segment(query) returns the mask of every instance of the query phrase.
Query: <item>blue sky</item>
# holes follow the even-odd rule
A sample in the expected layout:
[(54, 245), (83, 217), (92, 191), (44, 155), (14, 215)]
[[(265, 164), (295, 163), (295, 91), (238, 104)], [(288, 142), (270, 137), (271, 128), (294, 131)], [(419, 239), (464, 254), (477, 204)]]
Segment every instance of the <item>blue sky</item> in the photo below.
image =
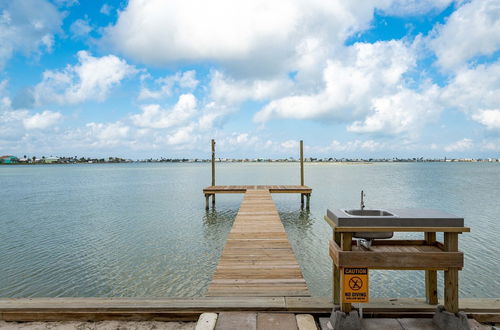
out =
[(321, 157), (500, 157), (500, 3), (496, 0), (451, 1), (447, 0), (382, 0), (378, 1), (314, 0), (239, 1), (235, 0), (132, 0), (128, 1), (64, 0), (0, 0), (0, 154), (35, 155), (120, 156), (130, 158), (169, 157), (207, 157), (211, 138), (216, 138), (221, 157), (296, 157), (298, 140), (305, 140), (307, 156)]

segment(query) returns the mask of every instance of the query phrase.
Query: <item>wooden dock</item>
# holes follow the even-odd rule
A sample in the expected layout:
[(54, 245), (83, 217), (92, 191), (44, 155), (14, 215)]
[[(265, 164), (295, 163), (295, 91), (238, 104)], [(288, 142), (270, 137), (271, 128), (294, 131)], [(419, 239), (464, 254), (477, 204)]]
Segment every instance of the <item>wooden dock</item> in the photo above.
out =
[(267, 296), (306, 297), (310, 295), (305, 281), (292, 249), (272, 198), (271, 192), (286, 193), (296, 193), (311, 194), (311, 188), (304, 186), (212, 186), (204, 189), (204, 194), (227, 193), (245, 193), (244, 198), (229, 235), (214, 276), (208, 288), (207, 296)]
[(215, 186), (210, 186), (202, 190), (205, 195), (221, 194), (236, 193), (244, 193), (250, 190), (267, 190), (272, 193), (292, 193), (311, 194), (312, 190), (310, 187), (302, 185), (227, 185), (225, 186), (219, 185)]

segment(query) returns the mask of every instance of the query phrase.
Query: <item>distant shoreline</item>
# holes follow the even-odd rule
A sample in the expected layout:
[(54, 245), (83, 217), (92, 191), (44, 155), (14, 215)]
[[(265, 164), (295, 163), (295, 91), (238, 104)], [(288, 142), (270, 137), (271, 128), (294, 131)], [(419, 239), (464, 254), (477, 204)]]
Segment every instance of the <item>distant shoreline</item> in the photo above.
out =
[[(305, 163), (312, 164), (331, 164), (354, 165), (368, 165), (380, 163), (388, 163), (392, 164), (397, 163), (499, 163), (500, 159), (474, 159), (470, 160), (466, 159), (451, 159), (449, 160), (370, 160), (339, 160), (337, 161), (305, 160)], [(157, 160), (150, 161), (134, 160), (129, 161), (115, 162), (98, 162), (91, 161), (83, 162), (54, 162), (46, 163), (42, 162), (28, 163), (23, 162), (15, 163), (0, 163), (0, 166), (32, 166), (55, 165), (75, 165), (116, 164), (127, 164), (150, 163), (189, 163), (193, 164), (210, 163), (210, 160), (167, 160), (163, 161)], [(273, 163), (300, 163), (299, 161), (263, 160), (251, 160), (247, 161), (241, 160), (216, 160), (216, 163), (235, 163), (239, 164), (244, 163), (251, 164), (264, 163), (268, 164)]]

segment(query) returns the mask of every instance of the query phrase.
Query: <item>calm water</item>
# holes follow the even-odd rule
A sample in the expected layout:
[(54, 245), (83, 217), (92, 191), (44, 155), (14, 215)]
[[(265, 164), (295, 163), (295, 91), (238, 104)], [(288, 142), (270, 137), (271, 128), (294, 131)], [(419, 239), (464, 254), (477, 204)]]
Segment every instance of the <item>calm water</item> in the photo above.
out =
[[(216, 211), (205, 213), (202, 188), (210, 183), (210, 164), (94, 164), (88, 165), (20, 166), (0, 166), (0, 297), (67, 296), (139, 296), (146, 297), (203, 295), (214, 271), (242, 197), (238, 195), (218, 196)], [(466, 297), (500, 297), (500, 163), (407, 163), (403, 164), (342, 165), (336, 164), (306, 164), (306, 183), (313, 188), (310, 213), (300, 211), (299, 195), (273, 195), (311, 292), (317, 296), (328, 296), (331, 291), (331, 262), (327, 252), (327, 244), (332, 235), (330, 227), (322, 220), (327, 208), (359, 207), (359, 191), (365, 189), (367, 207), (395, 208), (412, 207), (438, 208), (464, 217), (473, 232), (460, 235), (460, 247), (465, 253), (465, 268), (460, 274), (460, 295)], [(218, 165), (218, 184), (296, 184), (300, 178), (298, 164), (222, 164)], [(371, 295), (385, 297), (423, 297), (424, 287), (423, 271), (371, 271)]]

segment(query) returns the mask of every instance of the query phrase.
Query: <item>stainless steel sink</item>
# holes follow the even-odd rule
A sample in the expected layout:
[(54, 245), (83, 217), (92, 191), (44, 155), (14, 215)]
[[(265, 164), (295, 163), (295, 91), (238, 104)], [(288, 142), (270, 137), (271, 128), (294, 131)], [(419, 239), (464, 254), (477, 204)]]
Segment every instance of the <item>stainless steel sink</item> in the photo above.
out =
[(369, 210), (351, 209), (353, 210), (344, 210), (345, 213), (351, 216), (367, 216), (371, 217), (376, 216), (395, 216), (395, 215), (387, 211), (383, 210), (367, 209)]
[[(347, 215), (355, 217), (394, 217), (394, 214), (384, 210), (368, 209), (369, 210), (362, 209), (364, 210), (358, 209), (353, 209), (349, 210), (343, 210)], [(393, 232), (355, 232), (353, 235), (354, 238), (362, 239), (368, 241), (364, 244), (369, 248), (371, 245), (371, 241), (374, 239), (387, 239), (393, 237)]]

